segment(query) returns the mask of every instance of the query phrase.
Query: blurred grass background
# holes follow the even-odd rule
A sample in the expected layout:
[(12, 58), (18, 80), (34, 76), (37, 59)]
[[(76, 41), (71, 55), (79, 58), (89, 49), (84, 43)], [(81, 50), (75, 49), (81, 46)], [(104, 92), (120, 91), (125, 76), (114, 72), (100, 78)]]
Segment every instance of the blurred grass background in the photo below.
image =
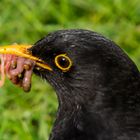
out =
[[(140, 69), (140, 0), (126, 0), (128, 1), (120, 0), (61, 0), (0, 0), (0, 45), (16, 43), (25, 43), (32, 44), (50, 32), (60, 29), (81, 28), (93, 30), (102, 34), (113, 40), (123, 48), (135, 62)], [(55, 117), (57, 106), (57, 102), (54, 90), (50, 86), (40, 79), (34, 76), (33, 78), (32, 89), (30, 93), (26, 94), (20, 89), (14, 86), (8, 81), (7, 82), (4, 87), (0, 89), (0, 140), (47, 140)]]

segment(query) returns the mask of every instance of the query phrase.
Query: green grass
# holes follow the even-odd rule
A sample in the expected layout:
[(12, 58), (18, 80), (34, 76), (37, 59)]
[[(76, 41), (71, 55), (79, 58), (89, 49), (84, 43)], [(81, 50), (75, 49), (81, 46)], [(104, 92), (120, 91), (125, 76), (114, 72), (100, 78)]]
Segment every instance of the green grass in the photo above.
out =
[[(81, 28), (93, 30), (102, 34), (113, 40), (122, 47), (135, 62), (140, 68), (140, 0), (126, 0), (128, 1), (120, 0), (78, 0), (29, 0), (23, 0), (25, 1), (17, 0), (1, 0), (0, 9), (0, 45), (18, 43), (27, 43), (32, 44), (50, 32), (61, 29)], [(8, 80), (4, 87), (0, 89), (0, 121), (1, 119), (0, 128), (0, 140), (47, 140), (54, 120), (57, 107), (57, 102), (54, 90), (45, 82), (36, 77), (33, 77), (32, 90), (29, 94), (25, 94), (20, 88), (13, 86)]]

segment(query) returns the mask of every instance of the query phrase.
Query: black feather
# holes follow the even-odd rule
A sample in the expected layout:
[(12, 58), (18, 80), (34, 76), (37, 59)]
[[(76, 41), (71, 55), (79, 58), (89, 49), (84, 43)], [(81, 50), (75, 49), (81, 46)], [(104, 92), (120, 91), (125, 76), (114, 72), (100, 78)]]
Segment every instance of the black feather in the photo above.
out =
[[(118, 47), (115, 43), (96, 33), (91, 31), (85, 30), (62, 30), (50, 34), (45, 37), (36, 43), (31, 49), (33, 55), (38, 57), (43, 60), (53, 68), (52, 72), (43, 69), (40, 71), (34, 70), (35, 73), (44, 78), (54, 87), (58, 96), (59, 106), (57, 116), (50, 138), (50, 140), (140, 140), (140, 74), (136, 66), (130, 58), (125, 54), (123, 50)], [(65, 53), (69, 56), (73, 63), (73, 65), (69, 71), (63, 72), (57, 68), (54, 62), (54, 57), (60, 54)]]

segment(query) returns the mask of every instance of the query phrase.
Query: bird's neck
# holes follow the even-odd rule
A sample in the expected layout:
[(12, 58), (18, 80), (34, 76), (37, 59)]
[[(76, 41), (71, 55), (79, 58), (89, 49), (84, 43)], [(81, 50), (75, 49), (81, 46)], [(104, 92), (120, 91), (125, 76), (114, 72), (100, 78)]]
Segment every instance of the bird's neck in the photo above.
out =
[[(59, 107), (57, 115), (57, 119), (54, 126), (53, 132), (57, 133), (57, 131), (60, 136), (60, 133), (64, 134), (66, 129), (69, 133), (71, 135), (78, 135), (74, 133), (76, 132), (77, 133), (81, 133), (87, 131), (91, 132), (92, 137), (96, 137), (95, 131), (99, 134), (104, 134), (104, 133), (108, 134), (109, 138), (106, 139), (110, 140), (113, 139), (111, 135), (110, 134), (118, 135), (118, 133), (124, 132), (136, 132), (135, 127), (136, 125), (140, 125), (140, 120), (139, 122), (140, 115), (139, 111), (140, 105), (140, 93), (139, 95), (140, 89), (140, 83), (137, 81), (138, 79), (128, 77), (130, 81), (129, 80), (122, 77), (122, 81), (117, 81), (111, 77), (112, 79), (106, 83), (106, 81), (104, 85), (101, 81), (100, 85), (100, 89), (99, 87), (94, 88), (94, 90), (83, 89), (83, 87), (75, 88), (72, 90), (64, 89), (66, 88), (61, 89), (61, 95), (57, 93), (59, 102)], [(84, 130), (84, 127), (87, 127), (87, 130)], [(71, 131), (75, 129), (77, 130), (73, 131)], [(88, 131), (91, 130), (93, 131)]]

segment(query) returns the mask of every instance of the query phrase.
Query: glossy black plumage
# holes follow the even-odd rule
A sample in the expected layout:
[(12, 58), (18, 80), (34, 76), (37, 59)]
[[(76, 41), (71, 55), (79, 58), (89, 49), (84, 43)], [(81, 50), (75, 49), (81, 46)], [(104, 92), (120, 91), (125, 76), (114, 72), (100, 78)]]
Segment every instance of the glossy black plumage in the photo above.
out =
[[(44, 69), (38, 70), (34, 70), (35, 73), (45, 79), (53, 86), (56, 91), (58, 98), (59, 106), (56, 118), (52, 132), (49, 140), (140, 140), (140, 74), (136, 66), (132, 61), (115, 43), (96, 33), (91, 31), (83, 30), (62, 30), (50, 34), (36, 43), (30, 50), (33, 56), (36, 56), (43, 60), (52, 67), (53, 71), (52, 72)], [(65, 53), (69, 56), (73, 63), (73, 65), (69, 71), (63, 72), (57, 68), (54, 62), (54, 58), (56, 55)]]

